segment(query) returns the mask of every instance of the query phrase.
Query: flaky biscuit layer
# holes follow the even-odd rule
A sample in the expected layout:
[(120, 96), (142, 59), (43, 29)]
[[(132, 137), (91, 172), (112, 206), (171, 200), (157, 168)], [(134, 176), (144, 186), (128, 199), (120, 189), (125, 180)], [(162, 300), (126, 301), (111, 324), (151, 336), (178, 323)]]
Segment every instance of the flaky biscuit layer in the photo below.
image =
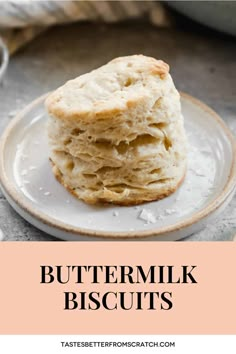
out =
[(179, 95), (168, 72), (168, 65), (155, 59), (137, 55), (116, 59), (104, 66), (69, 82), (48, 97), (46, 104), (50, 116), (48, 124), (49, 143), (51, 148), (51, 158), (54, 174), (61, 183), (76, 196), (88, 203), (106, 202), (123, 205), (130, 205), (160, 199), (174, 192), (184, 178), (186, 167), (186, 141), (181, 111)]

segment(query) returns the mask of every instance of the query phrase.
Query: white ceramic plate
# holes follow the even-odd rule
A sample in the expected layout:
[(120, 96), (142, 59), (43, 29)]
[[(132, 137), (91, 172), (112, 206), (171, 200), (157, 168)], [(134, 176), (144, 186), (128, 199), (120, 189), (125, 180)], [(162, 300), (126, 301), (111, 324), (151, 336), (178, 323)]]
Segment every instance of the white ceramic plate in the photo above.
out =
[[(50, 234), (65, 240), (138, 240), (177, 240), (201, 229), (226, 207), (233, 195), (236, 183), (235, 142), (229, 131), (221, 119), (209, 108), (197, 100), (182, 93), (182, 108), (185, 119), (185, 125), (189, 141), (188, 171), (184, 182), (176, 193), (160, 201), (145, 204), (138, 207), (98, 206), (90, 206), (70, 195), (54, 178), (49, 160), (49, 149), (47, 143), (46, 127), (47, 115), (44, 108), (44, 100), (46, 96), (41, 97), (31, 104), (14, 119), (3, 134), (0, 144), (0, 179), (3, 192), (11, 205), (19, 214), (36, 227)], [(152, 215), (153, 222), (147, 222), (139, 217), (142, 210)]]

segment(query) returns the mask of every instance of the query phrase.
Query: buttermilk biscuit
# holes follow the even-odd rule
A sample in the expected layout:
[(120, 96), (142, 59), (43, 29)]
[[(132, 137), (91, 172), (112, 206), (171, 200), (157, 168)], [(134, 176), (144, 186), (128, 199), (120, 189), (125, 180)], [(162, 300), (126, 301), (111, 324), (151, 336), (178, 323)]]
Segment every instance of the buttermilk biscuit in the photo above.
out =
[(169, 66), (162, 61), (141, 55), (133, 55), (112, 60), (107, 64), (89, 73), (68, 82), (50, 95), (45, 102), (49, 114), (48, 131), (53, 171), (58, 180), (74, 195), (88, 203), (106, 202), (123, 205), (130, 205), (160, 199), (174, 192), (183, 180), (186, 168), (186, 141), (180, 104), (180, 98), (169, 73)]

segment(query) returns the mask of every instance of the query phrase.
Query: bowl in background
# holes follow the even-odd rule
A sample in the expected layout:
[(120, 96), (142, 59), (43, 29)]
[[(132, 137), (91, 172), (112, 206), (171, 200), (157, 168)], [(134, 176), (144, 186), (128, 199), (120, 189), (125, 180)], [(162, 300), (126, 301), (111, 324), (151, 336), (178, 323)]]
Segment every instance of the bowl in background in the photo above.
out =
[(236, 36), (236, 1), (168, 1), (168, 5), (172, 8), (191, 19), (216, 30)]

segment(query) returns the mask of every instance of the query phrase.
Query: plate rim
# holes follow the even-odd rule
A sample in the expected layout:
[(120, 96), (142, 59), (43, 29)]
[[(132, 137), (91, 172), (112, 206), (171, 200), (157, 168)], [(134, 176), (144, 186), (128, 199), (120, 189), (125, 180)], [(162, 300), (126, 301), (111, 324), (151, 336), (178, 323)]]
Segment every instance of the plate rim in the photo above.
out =
[(198, 99), (186, 93), (180, 92), (181, 97), (195, 105), (199, 106), (203, 110), (210, 114), (221, 127), (222, 128), (230, 143), (232, 151), (232, 160), (230, 168), (230, 173), (222, 191), (215, 199), (211, 201), (209, 205), (200, 211), (194, 213), (191, 217), (171, 225), (162, 227), (155, 228), (148, 230), (126, 231), (112, 231), (94, 230), (71, 226), (71, 225), (63, 222), (57, 221), (53, 218), (36, 209), (32, 209), (30, 204), (27, 201), (17, 190), (14, 184), (9, 181), (5, 169), (5, 165), (3, 157), (6, 144), (9, 137), (16, 124), (31, 110), (37, 105), (45, 100), (49, 93), (44, 94), (31, 102), (12, 119), (5, 129), (0, 139), (0, 184), (4, 194), (9, 195), (10, 198), (31, 217), (36, 218), (40, 223), (74, 235), (85, 236), (89, 237), (89, 236), (106, 239), (112, 239), (116, 238), (117, 240), (128, 239), (135, 239), (146, 238), (154, 236), (158, 237), (173, 232), (179, 231), (196, 223), (210, 215), (220, 207), (234, 188), (236, 184), (236, 140), (224, 121), (222, 119), (214, 110)]

